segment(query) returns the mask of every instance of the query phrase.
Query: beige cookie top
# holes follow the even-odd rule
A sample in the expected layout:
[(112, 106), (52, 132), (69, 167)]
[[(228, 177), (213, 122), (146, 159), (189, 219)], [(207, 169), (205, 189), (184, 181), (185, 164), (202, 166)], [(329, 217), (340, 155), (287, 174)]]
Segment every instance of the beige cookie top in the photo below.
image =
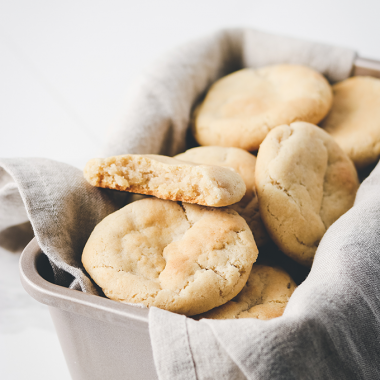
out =
[(254, 318), (266, 320), (281, 316), (283, 313), (290, 297), (296, 288), (296, 284), (288, 274), (281, 268), (262, 265), (254, 264), (250, 275), (246, 284), (240, 293), (233, 299), (225, 304), (196, 317), (196, 319), (206, 318), (215, 319), (227, 319)]
[(215, 165), (233, 168), (236, 172), (240, 174), (245, 183), (247, 189), (245, 195), (239, 203), (229, 206), (239, 213), (246, 221), (253, 233), (257, 246), (259, 247), (268, 241), (268, 236), (263, 225), (260, 217), (258, 204), (255, 187), (255, 173), (256, 157), (248, 152), (239, 148), (231, 148), (214, 146), (212, 147), (199, 147), (187, 150), (186, 152), (175, 156), (175, 158), (186, 161), (202, 164)]
[(326, 115), (332, 105), (332, 92), (331, 87), (325, 78), (317, 72), (305, 66), (284, 64), (280, 65), (269, 66), (254, 70), (248, 68), (235, 72), (220, 79), (211, 87), (203, 102), (197, 110), (192, 127), (194, 136), (200, 145), (234, 146), (250, 151), (258, 150), (259, 146), (269, 131), (276, 126), (297, 121), (303, 121), (317, 123)]
[(217, 166), (203, 165), (197, 165), (193, 163), (180, 161), (170, 157), (155, 155), (135, 155), (129, 154), (102, 159), (98, 158), (90, 160), (86, 165), (84, 171), (84, 176), (89, 183), (94, 186), (127, 191), (142, 194), (153, 195), (159, 198), (217, 207), (227, 206), (240, 201), (246, 192), (245, 184), (240, 175), (233, 170)]
[(256, 185), (259, 201), (260, 214), (269, 234), (280, 250), (303, 265), (311, 265), (318, 245), (327, 228), (353, 205), (357, 189), (359, 185), (356, 170), (352, 162), (331, 136), (322, 129), (309, 123), (299, 122), (277, 127), (270, 132), (260, 147), (257, 158), (256, 173)]
[(333, 86), (334, 99), (332, 108), (327, 116), (324, 120), (321, 125), (327, 132), (333, 136), (340, 146), (347, 154), (351, 158), (358, 169), (364, 168), (370, 164), (374, 163), (380, 158), (380, 79), (369, 77), (363, 77), (357, 76), (345, 80)]
[(256, 259), (258, 252), (252, 234), (244, 220), (234, 211), (227, 208), (220, 209), (188, 204), (180, 204), (155, 198), (148, 198), (130, 204), (110, 215), (97, 225), (85, 246), (82, 257), (83, 265), (92, 278), (103, 290), (105, 295), (114, 300), (129, 303), (138, 303), (188, 315), (198, 314), (225, 303), (237, 295), (246, 283), (253, 263)]

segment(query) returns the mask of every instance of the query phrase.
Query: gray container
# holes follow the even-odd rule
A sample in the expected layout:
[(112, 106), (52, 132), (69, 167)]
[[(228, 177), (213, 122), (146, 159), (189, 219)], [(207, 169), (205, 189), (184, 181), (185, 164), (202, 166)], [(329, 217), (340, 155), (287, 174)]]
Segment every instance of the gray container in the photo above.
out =
[[(155, 370), (149, 334), (148, 317), (148, 309), (123, 304), (108, 299), (55, 285), (52, 281), (52, 270), (47, 258), (41, 251), (34, 238), (25, 249), (21, 256), (20, 264), (21, 280), (26, 291), (39, 302), (48, 305), (71, 376), (75, 380), (102, 380), (109, 379), (113, 380), (126, 379), (132, 380), (157, 379), (157, 375)], [(357, 58), (353, 68), (352, 75), (367, 75), (380, 78), (380, 61)]]
[(48, 305), (71, 376), (75, 380), (93, 380), (117, 379), (155, 380), (157, 376), (154, 365), (148, 326), (148, 309), (127, 305), (101, 297), (66, 288), (52, 283), (52, 271), (47, 257), (43, 254), (35, 238), (28, 245), (21, 255), (20, 264), (21, 281), (26, 291), (39, 302)]

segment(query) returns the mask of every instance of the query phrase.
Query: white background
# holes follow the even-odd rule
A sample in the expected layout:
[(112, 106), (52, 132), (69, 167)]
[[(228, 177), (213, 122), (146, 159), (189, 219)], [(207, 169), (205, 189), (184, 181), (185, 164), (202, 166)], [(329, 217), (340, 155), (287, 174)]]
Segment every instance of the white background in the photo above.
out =
[[(265, 31), (354, 48), (363, 57), (380, 59), (380, 0), (347, 1), (305, 0), (230, 1), (184, 0), (107, 0), (76, 1), (36, 0), (32, 1), (0, 0), (0, 157), (45, 157), (70, 163), (80, 168), (100, 150), (109, 125), (122, 113), (127, 92), (143, 68), (165, 52), (186, 41), (224, 27), (249, 27)], [(21, 287), (18, 278), (18, 255), (0, 249), (0, 379), (70, 379), (46, 308), (29, 297)]]

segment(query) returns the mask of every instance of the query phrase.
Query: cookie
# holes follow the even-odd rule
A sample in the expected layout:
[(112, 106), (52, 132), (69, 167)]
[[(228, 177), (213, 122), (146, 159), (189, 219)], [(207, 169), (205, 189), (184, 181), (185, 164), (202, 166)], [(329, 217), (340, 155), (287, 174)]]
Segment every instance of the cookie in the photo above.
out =
[(256, 168), (256, 189), (258, 194), (260, 214), (268, 233), (280, 250), (301, 264), (311, 266), (319, 242), (329, 226), (343, 214), (352, 207), (359, 184), (356, 170), (352, 162), (331, 136), (322, 129), (312, 124), (300, 122), (289, 125), (278, 126), (269, 133), (261, 145), (258, 152)]
[(130, 154), (100, 159), (92, 159), (85, 165), (84, 176), (91, 185), (99, 187), (114, 189), (155, 196), (159, 198), (216, 207), (223, 207), (240, 201), (246, 192), (245, 184), (241, 176), (231, 169), (217, 166), (203, 165), (180, 161), (170, 157), (155, 155), (134, 155)]
[(256, 157), (244, 150), (237, 148), (231, 148), (212, 146), (214, 147), (199, 147), (187, 150), (186, 152), (175, 156), (176, 159), (202, 164), (215, 165), (233, 168), (236, 172), (240, 174), (245, 183), (247, 191), (241, 201), (230, 206), (229, 207), (235, 210), (244, 218), (251, 229), (258, 247), (262, 246), (268, 241), (268, 237), (260, 217), (255, 187), (255, 173)]
[(195, 121), (192, 126), (194, 136), (200, 145), (214, 145), (232, 147), (238, 147), (250, 151), (256, 151), (269, 131), (278, 125), (291, 123), (295, 121), (304, 121), (316, 124), (324, 118), (332, 105), (332, 92), (331, 87), (325, 78), (317, 72), (307, 67), (298, 65), (283, 64), (254, 69), (247, 68), (233, 73), (222, 78), (213, 84), (200, 107), (196, 110)]
[(83, 251), (82, 260), (85, 269), (96, 283), (100, 286), (107, 297), (117, 301), (142, 304), (146, 306), (152, 306), (187, 315), (199, 314), (225, 303), (237, 295), (246, 283), (252, 266), (256, 259), (258, 252), (251, 232), (243, 218), (234, 211), (227, 208), (211, 208), (151, 198), (147, 198), (130, 204), (108, 216), (94, 229)]
[(254, 264), (250, 275), (246, 284), (238, 295), (233, 299), (225, 304), (196, 317), (196, 319), (208, 318), (211, 319), (227, 319), (254, 318), (266, 320), (278, 317), (282, 315), (289, 299), (296, 288), (296, 284), (288, 274), (281, 268), (262, 265)]
[(380, 79), (369, 77), (356, 76), (345, 80), (333, 86), (334, 99), (332, 108), (327, 116), (323, 121), (320, 126), (332, 135), (346, 154), (351, 158), (358, 169), (361, 169), (379, 160), (380, 154)]

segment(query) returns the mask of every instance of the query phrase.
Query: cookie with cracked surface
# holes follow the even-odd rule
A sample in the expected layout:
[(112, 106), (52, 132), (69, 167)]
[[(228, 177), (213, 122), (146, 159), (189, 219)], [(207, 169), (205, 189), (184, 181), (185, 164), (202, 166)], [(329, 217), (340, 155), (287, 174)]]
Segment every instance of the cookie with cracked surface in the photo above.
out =
[(84, 171), (84, 177), (93, 186), (113, 189), (155, 196), (159, 198), (216, 207), (228, 206), (241, 200), (246, 191), (245, 183), (239, 174), (231, 169), (217, 166), (201, 165), (182, 161), (169, 157), (157, 155), (138, 155), (128, 154), (103, 159), (99, 158), (90, 160), (86, 165)]
[(130, 204), (110, 215), (97, 225), (90, 237), (83, 251), (82, 262), (86, 270), (108, 298), (127, 303), (138, 303), (148, 306), (154, 306), (174, 312), (189, 315), (199, 314), (225, 303), (237, 295), (246, 283), (253, 263), (256, 259), (258, 252), (251, 232), (244, 219), (234, 211), (227, 208), (211, 208), (188, 204), (179, 204), (175, 202), (153, 198), (148, 198)]
[(282, 315), (289, 299), (296, 288), (296, 284), (286, 271), (280, 268), (263, 265), (254, 264), (247, 282), (240, 293), (233, 299), (225, 304), (200, 315), (195, 317), (197, 319), (207, 318), (212, 319), (229, 319), (252, 318), (266, 320), (278, 317)]
[(307, 67), (299, 65), (282, 64), (255, 69), (246, 68), (226, 76), (215, 82), (208, 92), (202, 104), (195, 111), (194, 122), (192, 126), (193, 134), (200, 145), (212, 145), (238, 147), (250, 151), (257, 150), (269, 131), (278, 125), (301, 121), (317, 123), (323, 119), (331, 107), (332, 101), (332, 89), (326, 79), (319, 73)]
[(332, 108), (321, 124), (321, 127), (331, 134), (341, 147), (353, 161), (357, 168), (361, 169), (379, 160), (380, 156), (380, 79), (369, 77), (356, 76), (345, 80), (333, 86), (334, 99)]
[(241, 201), (229, 206), (236, 211), (245, 219), (253, 234), (258, 247), (264, 245), (268, 240), (268, 236), (260, 217), (258, 204), (255, 187), (255, 173), (256, 157), (250, 153), (239, 148), (211, 146), (209, 147), (199, 147), (191, 149), (174, 157), (177, 159), (202, 164), (214, 165), (233, 168), (236, 172), (240, 174), (244, 181), (247, 189), (245, 194)]
[(359, 184), (356, 170), (352, 162), (331, 136), (322, 129), (310, 123), (299, 122), (276, 127), (272, 130), (261, 145), (257, 156), (256, 175), (256, 186), (259, 203), (260, 214), (268, 233), (282, 252), (303, 265), (311, 266), (319, 242), (329, 226), (343, 214), (352, 207)]

